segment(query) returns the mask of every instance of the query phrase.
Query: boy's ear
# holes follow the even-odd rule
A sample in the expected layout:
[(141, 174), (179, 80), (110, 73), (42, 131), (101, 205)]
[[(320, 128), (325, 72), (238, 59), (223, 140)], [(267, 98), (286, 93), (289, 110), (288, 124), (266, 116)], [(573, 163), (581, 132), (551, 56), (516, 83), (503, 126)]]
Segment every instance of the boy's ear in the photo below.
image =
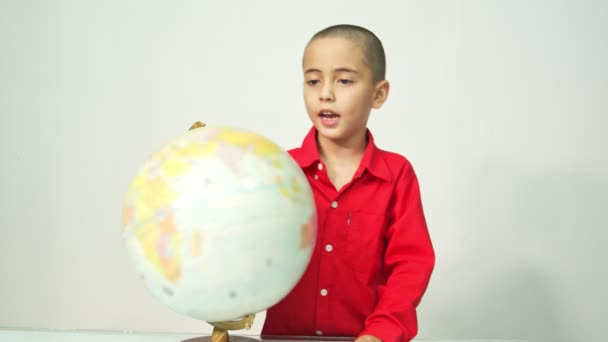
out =
[(389, 93), (390, 87), (389, 82), (386, 80), (382, 80), (376, 84), (374, 93), (373, 98), (372, 106), (374, 109), (378, 109), (384, 104), (387, 99)]

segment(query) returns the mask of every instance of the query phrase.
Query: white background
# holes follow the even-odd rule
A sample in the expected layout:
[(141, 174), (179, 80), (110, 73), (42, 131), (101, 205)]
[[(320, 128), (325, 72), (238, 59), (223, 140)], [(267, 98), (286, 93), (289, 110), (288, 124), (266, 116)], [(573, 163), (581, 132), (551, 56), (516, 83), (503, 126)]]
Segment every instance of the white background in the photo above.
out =
[[(419, 310), (421, 338), (488, 338), (585, 341), (604, 341), (608, 280), (603, 260), (607, 259), (608, 136), (608, 5), (602, 1), (155, 1), (73, 1), (0, 1), (0, 326), (62, 329), (161, 332), (209, 332), (208, 325), (174, 313), (154, 300), (138, 280), (121, 241), (119, 221), (123, 196), (134, 173), (147, 155), (198, 120), (214, 125), (243, 127), (262, 133), (285, 148), (298, 146), (309, 127), (301, 95), (301, 53), (311, 34), (335, 23), (357, 23), (374, 31), (385, 44), (391, 93), (386, 107), (371, 114), (370, 126), (380, 147), (404, 154), (413, 164), (419, 176), (428, 223), (437, 254), (437, 267)], [(258, 332), (265, 315), (258, 315), (253, 333)]]

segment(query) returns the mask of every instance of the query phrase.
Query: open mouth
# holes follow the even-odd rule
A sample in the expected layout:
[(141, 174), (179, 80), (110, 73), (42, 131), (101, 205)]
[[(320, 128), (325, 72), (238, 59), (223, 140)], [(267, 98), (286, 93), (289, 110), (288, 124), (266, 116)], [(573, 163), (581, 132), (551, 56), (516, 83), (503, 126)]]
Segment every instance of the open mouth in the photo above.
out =
[(325, 120), (330, 120), (338, 118), (340, 115), (332, 111), (327, 110), (323, 110), (319, 112), (319, 116)]
[(319, 113), (319, 118), (320, 116), (322, 125), (328, 128), (336, 126), (338, 122), (340, 115), (332, 111), (328, 110), (321, 110)]

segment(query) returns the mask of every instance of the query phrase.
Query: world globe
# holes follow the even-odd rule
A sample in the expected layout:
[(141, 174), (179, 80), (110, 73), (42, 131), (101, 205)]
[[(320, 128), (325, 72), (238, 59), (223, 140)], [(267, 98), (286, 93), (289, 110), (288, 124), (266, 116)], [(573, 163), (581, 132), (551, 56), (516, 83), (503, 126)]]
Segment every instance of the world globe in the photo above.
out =
[(306, 178), (300, 168), (287, 152), (263, 136), (247, 130), (227, 127), (203, 127), (199, 124), (168, 142), (144, 161), (129, 185), (122, 210), (122, 236), (135, 268), (152, 296), (177, 313), (208, 322), (229, 322), (264, 311), (285, 297), (300, 279), (309, 262), (314, 248), (316, 232), (316, 212), (312, 193)]

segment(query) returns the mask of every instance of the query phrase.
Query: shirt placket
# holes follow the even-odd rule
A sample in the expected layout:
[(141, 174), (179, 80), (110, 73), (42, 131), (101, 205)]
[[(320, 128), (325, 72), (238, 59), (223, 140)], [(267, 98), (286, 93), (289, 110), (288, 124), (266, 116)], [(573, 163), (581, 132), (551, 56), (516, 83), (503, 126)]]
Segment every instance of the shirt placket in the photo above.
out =
[(341, 210), (339, 207), (339, 193), (335, 189), (329, 180), (323, 164), (320, 161), (317, 166), (317, 171), (313, 177), (314, 180), (320, 182), (327, 201), (322, 204), (326, 207), (320, 209), (326, 211), (325, 220), (322, 224), (327, 228), (322, 241), (317, 242), (321, 244), (320, 249), (321, 256), (320, 260), (318, 281), (316, 290), (317, 302), (317, 308), (314, 334), (320, 336), (325, 335), (325, 332), (332, 330), (331, 303), (333, 302), (332, 298), (337, 290), (334, 286), (334, 281), (332, 275), (332, 259), (335, 253), (335, 249), (336, 229), (339, 225), (336, 224), (339, 219)]

